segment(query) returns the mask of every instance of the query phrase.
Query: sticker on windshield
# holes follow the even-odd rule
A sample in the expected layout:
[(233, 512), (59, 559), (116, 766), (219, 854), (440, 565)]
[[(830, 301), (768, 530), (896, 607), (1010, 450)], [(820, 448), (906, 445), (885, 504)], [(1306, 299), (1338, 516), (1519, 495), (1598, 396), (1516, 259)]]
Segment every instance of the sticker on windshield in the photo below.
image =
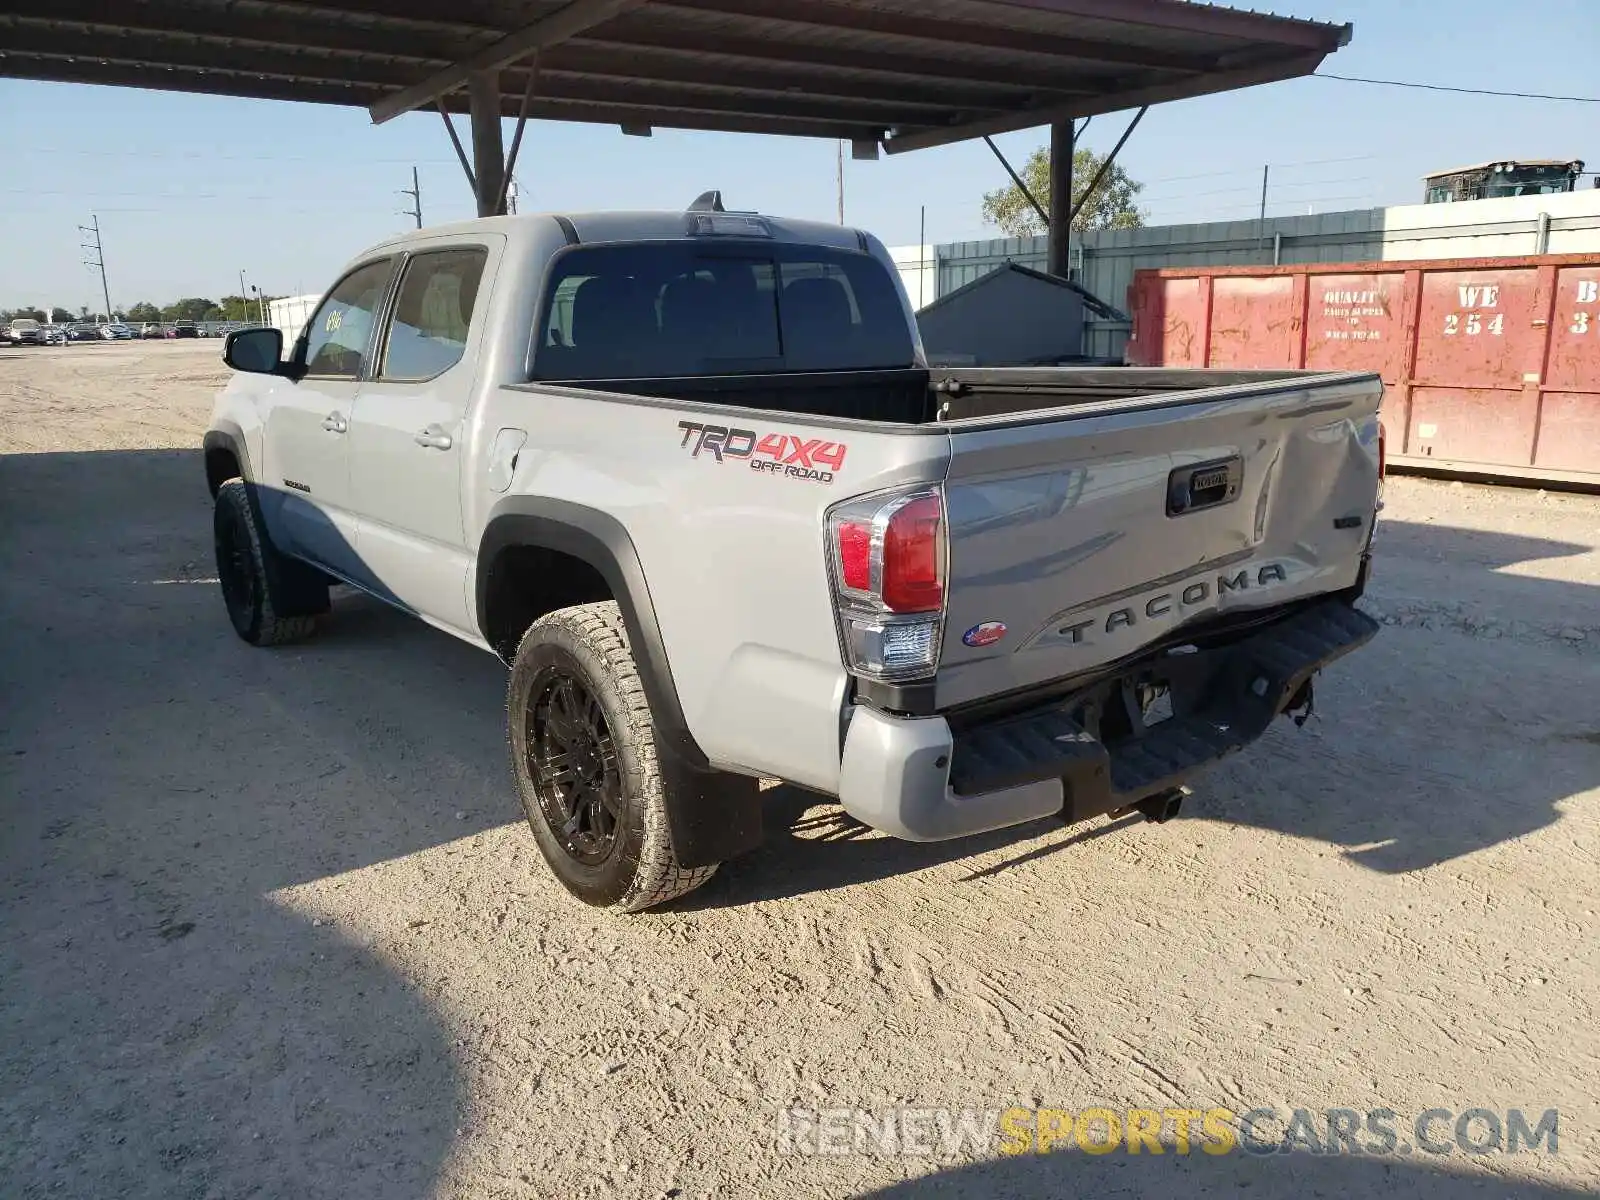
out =
[(830, 484), (842, 469), (847, 451), (847, 445), (827, 440), (782, 433), (762, 434), (753, 430), (680, 421), (677, 427), (684, 432), (679, 446), (690, 449), (691, 457), (709, 457), (720, 463), (731, 461), (747, 462), (751, 470), (780, 477), (801, 479)]

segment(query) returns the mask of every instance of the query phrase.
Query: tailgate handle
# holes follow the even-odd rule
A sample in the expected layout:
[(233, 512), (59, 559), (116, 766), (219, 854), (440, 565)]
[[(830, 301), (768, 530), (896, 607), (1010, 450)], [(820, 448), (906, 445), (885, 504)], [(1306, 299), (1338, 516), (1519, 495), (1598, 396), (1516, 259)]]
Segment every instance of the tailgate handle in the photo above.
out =
[(1170, 518), (1230, 503), (1239, 497), (1243, 479), (1243, 464), (1240, 455), (1228, 458), (1180, 468), (1171, 472), (1168, 480), (1166, 513)]

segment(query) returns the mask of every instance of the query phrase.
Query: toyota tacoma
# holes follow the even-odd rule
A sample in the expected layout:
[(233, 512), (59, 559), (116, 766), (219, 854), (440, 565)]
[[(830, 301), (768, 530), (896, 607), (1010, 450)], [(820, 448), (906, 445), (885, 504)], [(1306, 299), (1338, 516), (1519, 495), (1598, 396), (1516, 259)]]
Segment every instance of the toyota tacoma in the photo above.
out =
[(1376, 374), (1068, 367), (929, 370), (895, 266), (879, 240), (850, 228), (724, 211), (714, 195), (681, 212), (503, 216), (405, 234), (353, 259), (290, 346), (272, 327), (232, 332), (223, 353), (236, 373), (219, 396), (204, 444), (222, 597), (237, 635), (262, 647), (309, 635), (338, 583), (365, 591), (505, 660), (512, 777), (539, 846), (559, 881), (585, 902), (633, 912), (684, 894), (762, 839), (762, 777), (836, 798), (860, 822), (914, 842), (951, 839), (1055, 816), (1070, 822), (1125, 810), (1170, 817), (1195, 772), (1254, 741), (1278, 715), (1306, 715), (1317, 670), (1370, 639), (1378, 628), (1360, 609), (1381, 485), (1380, 382)]

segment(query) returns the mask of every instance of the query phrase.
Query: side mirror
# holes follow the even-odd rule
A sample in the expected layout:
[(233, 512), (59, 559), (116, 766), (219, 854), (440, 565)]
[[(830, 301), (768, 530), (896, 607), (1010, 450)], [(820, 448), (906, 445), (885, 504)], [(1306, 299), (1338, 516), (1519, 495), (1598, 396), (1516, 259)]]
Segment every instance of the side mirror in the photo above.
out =
[(279, 329), (272, 327), (235, 330), (227, 336), (223, 350), (223, 361), (235, 371), (264, 374), (284, 374), (284, 365), (282, 361), (283, 335)]

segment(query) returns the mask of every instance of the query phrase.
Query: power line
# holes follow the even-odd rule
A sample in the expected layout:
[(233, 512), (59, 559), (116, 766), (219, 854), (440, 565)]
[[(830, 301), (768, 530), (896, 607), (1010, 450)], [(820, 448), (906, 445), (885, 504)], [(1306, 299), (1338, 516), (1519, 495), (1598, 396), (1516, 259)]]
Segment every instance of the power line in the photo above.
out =
[[(1157, 189), (1152, 196), (1145, 191), (1138, 192), (1137, 199), (1139, 203), (1159, 205), (1178, 203), (1200, 198), (1238, 194), (1255, 194), (1258, 189), (1257, 184), (1251, 183), (1228, 188), (1192, 191)], [(1340, 176), (1311, 180), (1293, 180), (1286, 182), (1273, 182), (1274, 192), (1286, 190), (1374, 182), (1374, 176)], [(1272, 166), (1274, 174), (1279, 168), (1275, 162)]]
[(1319, 72), (1311, 77), (1348, 82), (1435, 91), (1451, 93), (1508, 98), (1518, 98), (1581, 103), (1600, 104), (1600, 97), (1588, 97), (1498, 90), (1441, 85), (1417, 82), (1357, 77)]
[[(1237, 167), (1183, 176), (1151, 178), (1143, 181), (1147, 186), (1164, 183), (1189, 181), (1237, 175), (1247, 170), (1254, 171), (1254, 164), (1249, 164), (1244, 167)], [(1377, 155), (1363, 155), (1312, 160), (1302, 160), (1280, 164), (1274, 163), (1274, 168), (1289, 169), (1310, 166), (1371, 161), (1377, 159)]]
[[(1203, 224), (1231, 218), (1231, 214), (1255, 214), (1259, 212), (1259, 202), (1235, 204), (1217, 207), (1203, 207), (1197, 210), (1201, 214), (1187, 219), (1175, 219), (1171, 215), (1159, 217), (1163, 224)], [(1308, 200), (1328, 211), (1327, 206), (1348, 201), (1371, 201), (1371, 192), (1365, 193), (1325, 196), (1318, 196)], [(1289, 212), (1277, 214), (1284, 217), (1301, 216), (1305, 213)], [(1269, 203), (1269, 210), (1286, 207), (1283, 203)], [(1303, 199), (1289, 202), (1297, 205), (1307, 201)], [(1268, 219), (1276, 219), (1270, 211)]]

